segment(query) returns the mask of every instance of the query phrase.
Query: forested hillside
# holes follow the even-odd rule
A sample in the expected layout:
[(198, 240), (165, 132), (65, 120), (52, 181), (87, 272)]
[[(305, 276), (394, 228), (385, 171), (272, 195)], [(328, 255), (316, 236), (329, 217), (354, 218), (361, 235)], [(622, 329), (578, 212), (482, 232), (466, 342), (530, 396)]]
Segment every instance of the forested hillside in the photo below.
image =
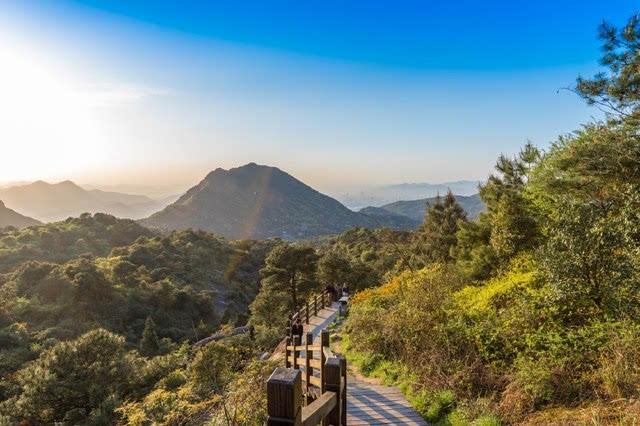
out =
[[(132, 395), (143, 396), (166, 373), (185, 366), (190, 358), (180, 344), (198, 340), (211, 334), (224, 324), (244, 324), (248, 317), (248, 307), (258, 291), (261, 269), (267, 254), (276, 242), (228, 241), (203, 232), (183, 231), (161, 236), (155, 234), (132, 221), (101, 214), (87, 215), (63, 222), (6, 232), (0, 236), (2, 273), (0, 277), (0, 387), (0, 417), (11, 423), (23, 419), (35, 424), (61, 421), (71, 424), (115, 421), (114, 408)], [(151, 364), (143, 357), (166, 356)], [(34, 369), (41, 369), (44, 373), (34, 374)], [(74, 390), (62, 391), (69, 384)], [(217, 390), (211, 386), (206, 395)], [(243, 351), (253, 351), (249, 344)]]
[(579, 78), (575, 90), (589, 103), (607, 110), (607, 120), (588, 124), (555, 142), (544, 152), (528, 143), (516, 157), (500, 156), (494, 174), (481, 187), (480, 195), (487, 208), (475, 221), (467, 221), (453, 199), (430, 207), (410, 251), (425, 267), (409, 267), (380, 286), (357, 294), (346, 327), (350, 358), (363, 371), (402, 386), (426, 419), (439, 424), (614, 424), (636, 424), (640, 419), (637, 397), (640, 384), (640, 147), (639, 128), (640, 106), (637, 90), (640, 35), (639, 18), (635, 17), (621, 30), (605, 25), (601, 29), (605, 53), (602, 62), (608, 70), (592, 79)]
[(64, 221), (40, 226), (34, 226), (19, 230), (8, 229), (0, 233), (0, 273), (9, 271), (24, 262), (31, 260), (58, 263), (64, 262), (82, 255), (105, 256), (115, 247), (129, 245), (140, 237), (150, 237), (156, 235), (150, 230), (139, 225), (133, 221), (125, 219), (117, 219), (112, 216), (99, 213), (94, 215), (84, 214), (77, 218), (70, 218)]

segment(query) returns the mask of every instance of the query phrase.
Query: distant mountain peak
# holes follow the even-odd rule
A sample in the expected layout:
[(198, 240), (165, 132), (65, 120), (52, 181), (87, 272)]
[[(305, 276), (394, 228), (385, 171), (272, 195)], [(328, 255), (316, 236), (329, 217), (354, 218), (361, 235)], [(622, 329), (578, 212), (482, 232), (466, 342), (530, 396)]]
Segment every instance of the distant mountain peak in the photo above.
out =
[(135, 219), (147, 216), (153, 212), (167, 205), (168, 201), (155, 201), (145, 196), (126, 194), (96, 190), (86, 190), (69, 179), (53, 184), (39, 180), (32, 183), (14, 186), (0, 190), (0, 196), (7, 204), (28, 216), (49, 222), (61, 220), (87, 212), (92, 213), (108, 213), (115, 216)]
[(211, 172), (199, 183), (190, 189), (177, 201), (163, 210), (143, 220), (144, 224), (165, 229), (175, 229), (196, 228), (206, 230), (230, 238), (265, 238), (278, 237), (286, 239), (300, 239), (338, 233), (356, 226), (371, 227), (385, 226), (406, 229), (417, 225), (413, 220), (395, 215), (373, 216), (352, 211), (336, 200), (319, 192), (279, 168), (252, 163), (227, 170), (218, 168)]

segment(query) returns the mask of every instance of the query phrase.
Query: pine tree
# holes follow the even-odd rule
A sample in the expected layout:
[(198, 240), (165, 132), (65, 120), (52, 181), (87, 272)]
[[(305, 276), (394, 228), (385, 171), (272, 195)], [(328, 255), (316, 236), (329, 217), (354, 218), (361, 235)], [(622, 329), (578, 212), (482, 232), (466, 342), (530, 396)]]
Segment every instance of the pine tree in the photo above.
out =
[(158, 354), (159, 350), (159, 344), (158, 337), (156, 331), (156, 326), (151, 316), (148, 316), (145, 322), (145, 327), (140, 341), (139, 348), (141, 355), (148, 357), (150, 357)]
[(457, 203), (454, 195), (449, 191), (443, 200), (438, 194), (434, 203), (428, 206), (425, 216), (424, 222), (420, 228), (416, 233), (414, 244), (420, 263), (443, 262), (447, 262), (451, 260), (450, 250), (457, 242), (456, 234), (458, 230), (460, 221), (467, 221), (465, 210)]
[(283, 291), (289, 294), (291, 298), (291, 303), (290, 310), (299, 307), (300, 294), (304, 294), (316, 285), (316, 274), (318, 257), (313, 248), (281, 244), (273, 249), (266, 258), (265, 262), (265, 266), (260, 272), (263, 278), (263, 285), (266, 284), (275, 291)]
[(462, 223), (457, 243), (453, 251), (456, 261), (468, 278), (475, 279), (486, 278), (520, 252), (530, 249), (537, 244), (540, 231), (534, 215), (532, 203), (524, 194), (531, 170), (540, 161), (541, 153), (531, 143), (527, 143), (515, 158), (500, 156), (495, 167), (497, 173), (491, 175), (486, 183), (480, 187), (480, 195), (488, 209), (474, 222)]
[(599, 29), (599, 35), (602, 42), (603, 55), (599, 63), (608, 68), (608, 72), (600, 72), (590, 79), (578, 77), (575, 91), (590, 105), (594, 105), (607, 113), (614, 122), (624, 122), (637, 126), (640, 122), (640, 15), (633, 15), (624, 27), (618, 28), (604, 22)]
[(356, 283), (351, 280), (353, 273), (352, 266), (348, 259), (343, 254), (333, 251), (325, 253), (319, 260), (318, 265), (318, 280), (323, 284), (332, 284), (336, 286), (347, 284), (350, 286)]

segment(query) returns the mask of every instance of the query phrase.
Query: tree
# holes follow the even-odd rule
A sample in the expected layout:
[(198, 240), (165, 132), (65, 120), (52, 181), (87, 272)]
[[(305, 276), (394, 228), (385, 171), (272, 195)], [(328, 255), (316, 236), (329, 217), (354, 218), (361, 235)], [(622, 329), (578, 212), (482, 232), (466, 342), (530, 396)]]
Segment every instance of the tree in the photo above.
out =
[(251, 326), (254, 326), (257, 337), (258, 344), (265, 349), (270, 349), (281, 340), (285, 329), (288, 325), (288, 320), (291, 313), (291, 296), (285, 292), (278, 289), (273, 289), (266, 281), (262, 286), (258, 294), (249, 307), (251, 314), (249, 322)]
[(640, 270), (637, 260), (640, 244), (634, 237), (640, 227), (640, 216), (637, 203), (640, 197), (637, 197), (636, 205), (619, 210), (612, 206), (604, 208), (595, 203), (583, 203), (567, 202), (552, 218), (548, 234), (548, 240), (542, 252), (542, 263), (547, 281), (558, 298), (556, 303), (564, 321), (573, 325), (583, 325), (596, 319), (606, 320), (636, 318), (640, 301), (640, 282), (638, 278)]
[(189, 367), (191, 379), (197, 391), (204, 395), (219, 391), (230, 381), (234, 373), (239, 369), (242, 360), (240, 352), (236, 348), (224, 344), (220, 342), (211, 342), (198, 350), (194, 358)]
[(145, 321), (145, 325), (142, 336), (139, 346), (140, 354), (147, 357), (151, 357), (157, 355), (159, 351), (159, 341), (156, 330), (156, 326), (151, 316), (148, 316)]
[(640, 188), (640, 140), (628, 126), (614, 126), (603, 124), (591, 124), (568, 136), (560, 138), (545, 155), (541, 162), (533, 171), (528, 191), (532, 194), (537, 206), (549, 214), (565, 199), (570, 199), (576, 202), (596, 202), (602, 205), (613, 204), (620, 205), (631, 199)]
[(318, 279), (321, 283), (326, 284), (341, 285), (346, 283), (352, 288), (353, 267), (346, 256), (334, 251), (329, 251), (320, 258), (318, 264)]
[(443, 199), (438, 195), (434, 204), (428, 206), (423, 224), (416, 233), (414, 243), (415, 251), (421, 259), (423, 263), (440, 262), (448, 262), (452, 259), (450, 254), (451, 248), (455, 246), (457, 242), (456, 234), (459, 228), (461, 222), (467, 222), (467, 217), (463, 208), (459, 204), (450, 190)]
[(21, 391), (10, 408), (9, 414), (30, 424), (52, 424), (58, 422), (69, 424), (91, 423), (89, 419), (103, 408), (110, 404), (110, 399), (127, 396), (131, 389), (129, 381), (134, 375), (134, 366), (133, 359), (125, 353), (125, 339), (102, 329), (95, 329), (72, 341), (62, 342), (43, 352), (34, 362), (17, 372), (15, 379)]
[(578, 77), (575, 91), (591, 105), (597, 106), (607, 113), (610, 118), (616, 122), (625, 121), (634, 125), (638, 124), (640, 117), (640, 15), (633, 15), (624, 27), (618, 28), (607, 23), (603, 23), (599, 29), (599, 36), (603, 43), (602, 47), (603, 55), (600, 60), (601, 65), (608, 68), (608, 72), (600, 72), (590, 79)]
[(558, 304), (564, 320), (576, 324), (599, 317), (616, 318), (632, 315), (632, 307), (638, 306), (637, 277), (639, 273), (638, 253), (640, 253), (640, 195), (640, 140), (629, 127), (609, 123), (588, 126), (570, 136), (562, 138), (554, 144), (533, 172), (527, 189), (545, 220), (542, 231), (547, 240), (540, 255), (547, 281), (559, 299)]
[(271, 290), (278, 291), (282, 291), (290, 294), (291, 300), (289, 308), (292, 310), (299, 307), (299, 295), (308, 291), (316, 285), (315, 275), (317, 267), (318, 257), (313, 248), (296, 246), (284, 243), (274, 248), (267, 257), (265, 262), (265, 266), (260, 272), (263, 278), (262, 283), (267, 285)]
[(486, 183), (480, 187), (480, 195), (488, 210), (481, 214), (476, 222), (462, 222), (457, 236), (458, 240), (457, 246), (452, 251), (461, 270), (466, 273), (468, 278), (475, 279), (486, 278), (520, 252), (531, 249), (538, 244), (540, 231), (537, 223), (535, 206), (526, 193), (526, 188), (535, 166), (540, 162), (541, 154), (531, 143), (527, 143), (516, 157), (510, 158), (503, 155), (498, 158), (495, 168), (497, 173), (491, 175)]
[(452, 248), (452, 254), (456, 261), (457, 265), (464, 276), (471, 279), (478, 279), (490, 276), (492, 272), (498, 263), (497, 256), (493, 248), (490, 243), (492, 229), (490, 222), (490, 216), (486, 213), (481, 213), (476, 221), (471, 221), (461, 224), (460, 228), (456, 236), (457, 240), (456, 246)]

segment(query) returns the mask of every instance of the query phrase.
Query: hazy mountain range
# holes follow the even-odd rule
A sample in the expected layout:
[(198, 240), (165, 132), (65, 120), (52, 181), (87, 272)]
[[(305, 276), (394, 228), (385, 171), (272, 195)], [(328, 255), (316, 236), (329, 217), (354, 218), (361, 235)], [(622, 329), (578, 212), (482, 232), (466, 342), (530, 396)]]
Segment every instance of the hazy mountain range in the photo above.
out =
[[(432, 204), (436, 201), (435, 197), (422, 199), (397, 201), (377, 208), (385, 211), (410, 218), (422, 222), (428, 204)], [(486, 208), (478, 193), (470, 196), (458, 195), (454, 197), (467, 213), (469, 219), (474, 219)], [(359, 210), (365, 212), (370, 211), (371, 207)]]
[(75, 217), (85, 212), (93, 213), (98, 212), (108, 213), (118, 217), (137, 219), (145, 217), (173, 202), (175, 198), (159, 200), (155, 200), (142, 195), (134, 195), (98, 190), (86, 190), (72, 182), (68, 181), (52, 184), (42, 181), (37, 181), (29, 184), (13, 186), (8, 188), (0, 189), (0, 198), (8, 206), (24, 215), (32, 217), (44, 222), (49, 222), (63, 220), (71, 216)]
[(41, 222), (29, 217), (20, 214), (13, 210), (6, 207), (4, 203), (0, 199), (0, 228), (3, 228), (9, 226), (20, 228), (41, 224)]
[(337, 195), (336, 198), (349, 208), (355, 209), (359, 209), (370, 206), (380, 207), (397, 201), (408, 200), (420, 200), (446, 194), (449, 190), (456, 195), (463, 195), (468, 196), (478, 193), (478, 186), (481, 181), (461, 180), (460, 181), (446, 182), (437, 184), (427, 183), (407, 183), (374, 187)]
[[(142, 195), (134, 195), (111, 191), (84, 188), (70, 181), (52, 184), (41, 181), (0, 189), (0, 200), (5, 201), (0, 210), (0, 226), (12, 225), (20, 227), (61, 220), (87, 212), (92, 213), (101, 212), (124, 218), (138, 219), (145, 225), (166, 230), (193, 228), (205, 230), (231, 239), (244, 238), (258, 239), (276, 237), (292, 240), (339, 233), (357, 226), (372, 228), (414, 229), (422, 223), (427, 204), (434, 201), (433, 197), (410, 198), (417, 194), (455, 192), (472, 192), (477, 189), (477, 182), (461, 181), (442, 184), (406, 184), (381, 187), (370, 193), (368, 200), (402, 199), (388, 203), (370, 205), (357, 211), (348, 208), (337, 200), (319, 192), (278, 168), (251, 163), (244, 166), (227, 170), (219, 168), (211, 172), (200, 182), (180, 197), (169, 197), (158, 200)], [(485, 207), (478, 194), (468, 195), (460, 194), (455, 197), (472, 219)]]
[(409, 229), (417, 226), (417, 221), (390, 212), (380, 215), (373, 215), (352, 211), (336, 200), (317, 191), (277, 168), (250, 163), (244, 166), (227, 170), (219, 168), (210, 173), (197, 185), (189, 190), (176, 202), (141, 222), (146, 225), (168, 230), (174, 229), (197, 228), (230, 238), (260, 238), (280, 237), (286, 239), (299, 239), (338, 233), (357, 226), (372, 227), (384, 226), (399, 229)]

